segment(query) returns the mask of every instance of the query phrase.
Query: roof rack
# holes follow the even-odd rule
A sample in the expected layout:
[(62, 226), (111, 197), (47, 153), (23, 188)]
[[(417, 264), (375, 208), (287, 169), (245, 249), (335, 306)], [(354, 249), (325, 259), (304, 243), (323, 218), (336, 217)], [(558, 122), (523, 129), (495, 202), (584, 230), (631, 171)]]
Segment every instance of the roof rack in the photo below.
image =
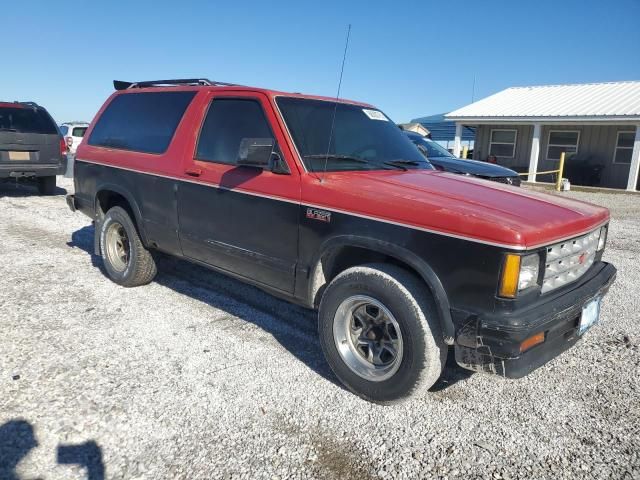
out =
[(115, 80), (113, 82), (115, 90), (123, 90), (137, 88), (146, 88), (160, 86), (237, 86), (237, 84), (214, 81), (203, 78), (199, 78), (195, 79), (173, 79), (149, 81), (131, 82)]
[(15, 101), (13, 102), (19, 104), (23, 105), (28, 106), (35, 109), (38, 108), (42, 108), (36, 102), (30, 101)]

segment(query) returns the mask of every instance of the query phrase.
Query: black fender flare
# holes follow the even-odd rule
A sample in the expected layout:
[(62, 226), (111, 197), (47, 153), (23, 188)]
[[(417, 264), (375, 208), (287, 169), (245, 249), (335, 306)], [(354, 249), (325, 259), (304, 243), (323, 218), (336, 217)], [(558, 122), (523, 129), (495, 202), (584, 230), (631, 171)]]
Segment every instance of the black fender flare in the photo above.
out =
[[(321, 246), (313, 261), (311, 275), (313, 276), (325, 255), (332, 250), (343, 247), (357, 247), (367, 249), (393, 258), (407, 265), (416, 271), (431, 291), (440, 317), (445, 343), (452, 344), (455, 338), (455, 327), (452, 319), (448, 297), (439, 277), (426, 261), (414, 253), (396, 244), (382, 240), (354, 235), (340, 235), (326, 240)], [(309, 284), (309, 299), (313, 304), (314, 286), (312, 280)]]
[(137, 202), (132, 194), (120, 185), (111, 183), (102, 183), (96, 187), (96, 192), (94, 200), (94, 206), (95, 218), (96, 238), (94, 247), (98, 256), (100, 254), (99, 241), (99, 234), (98, 234), (101, 224), (101, 218), (98, 214), (98, 197), (101, 192), (108, 191), (116, 193), (122, 196), (128, 203), (133, 213), (136, 226), (141, 239), (144, 246), (147, 247), (147, 239), (144, 227), (142, 213)]

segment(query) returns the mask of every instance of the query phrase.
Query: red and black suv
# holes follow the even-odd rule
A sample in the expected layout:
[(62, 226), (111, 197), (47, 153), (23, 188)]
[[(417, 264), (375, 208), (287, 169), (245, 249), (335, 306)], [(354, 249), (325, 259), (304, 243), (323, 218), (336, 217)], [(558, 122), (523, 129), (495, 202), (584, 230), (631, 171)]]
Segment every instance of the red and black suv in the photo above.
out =
[(373, 106), (355, 102), (232, 85), (204, 80), (172, 80), (153, 82), (114, 82), (117, 91), (108, 99), (92, 123), (78, 151), (75, 166), (75, 194), (67, 199), (72, 210), (80, 210), (95, 221), (95, 247), (111, 280), (128, 287), (146, 284), (156, 275), (155, 251), (165, 252), (228, 274), (319, 312), (319, 336), (326, 358), (338, 378), (352, 391), (367, 399), (384, 403), (418, 394), (431, 386), (441, 374), (449, 345), (454, 347), (457, 362), (465, 368), (513, 377), (523, 376), (574, 344), (598, 318), (601, 299), (615, 279), (616, 268), (602, 261), (610, 213), (605, 208), (482, 180), (436, 171), (388, 117)]

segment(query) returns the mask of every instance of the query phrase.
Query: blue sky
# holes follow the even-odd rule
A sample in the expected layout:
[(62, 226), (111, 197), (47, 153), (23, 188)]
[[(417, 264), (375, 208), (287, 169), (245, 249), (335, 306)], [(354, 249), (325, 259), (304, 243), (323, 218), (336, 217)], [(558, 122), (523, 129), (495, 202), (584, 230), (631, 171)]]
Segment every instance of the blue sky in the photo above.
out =
[(0, 75), (0, 100), (33, 100), (47, 107), (57, 121), (90, 120), (112, 90), (112, 81), (202, 76), (223, 81), (331, 96), (335, 95), (347, 24), (353, 24), (341, 96), (375, 104), (398, 122), (421, 116), (450, 111), (471, 101), (474, 74), (476, 99), (515, 85), (640, 80), (640, 0), (576, 1), (425, 1), (405, 2), (351, 1), (279, 2), (223, 1), (124, 1), (62, 2), (21, 0), (0, 5), (2, 24), (2, 67)]

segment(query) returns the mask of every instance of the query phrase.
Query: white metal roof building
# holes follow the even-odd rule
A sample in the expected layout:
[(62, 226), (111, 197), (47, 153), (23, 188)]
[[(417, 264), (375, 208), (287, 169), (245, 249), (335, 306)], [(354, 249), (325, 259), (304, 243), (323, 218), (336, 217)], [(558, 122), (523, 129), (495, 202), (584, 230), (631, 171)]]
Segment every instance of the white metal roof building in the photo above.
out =
[[(563, 150), (569, 158), (566, 170), (572, 183), (591, 184), (636, 190), (638, 186), (638, 168), (640, 164), (640, 81), (522, 87), (509, 88), (447, 114), (446, 119), (456, 121), (456, 131), (461, 132), (463, 124), (477, 127), (474, 158), (482, 159), (486, 156), (496, 156), (500, 163), (529, 172), (529, 180), (536, 181), (535, 171), (554, 169), (560, 154)], [(460, 153), (457, 140), (455, 153)]]

